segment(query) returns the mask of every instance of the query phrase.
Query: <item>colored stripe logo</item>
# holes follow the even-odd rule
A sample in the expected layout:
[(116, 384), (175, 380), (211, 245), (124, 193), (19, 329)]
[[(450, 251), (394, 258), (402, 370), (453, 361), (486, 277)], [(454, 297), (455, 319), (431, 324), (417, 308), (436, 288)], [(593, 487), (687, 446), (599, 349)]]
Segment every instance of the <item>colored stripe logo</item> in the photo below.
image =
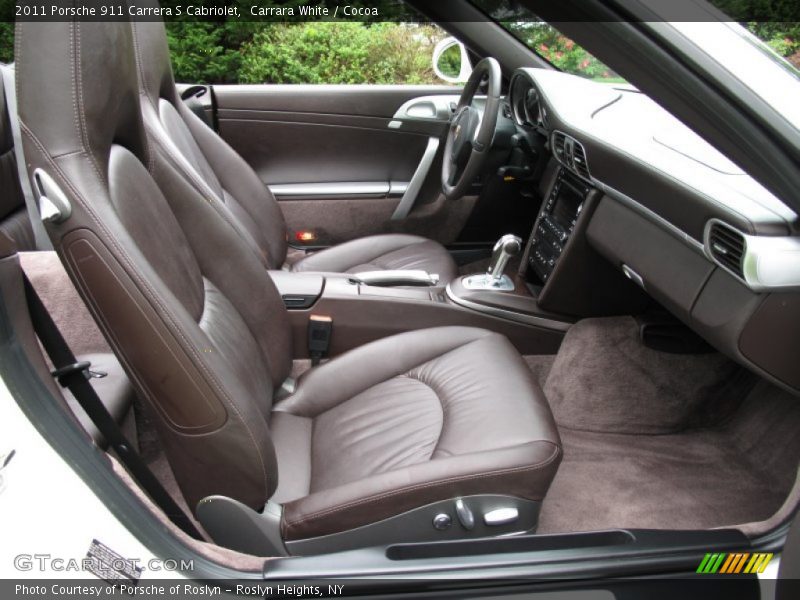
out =
[(710, 574), (734, 574), (745, 573), (749, 574), (758, 573), (763, 573), (773, 557), (773, 553), (706, 553), (696, 571), (697, 573)]

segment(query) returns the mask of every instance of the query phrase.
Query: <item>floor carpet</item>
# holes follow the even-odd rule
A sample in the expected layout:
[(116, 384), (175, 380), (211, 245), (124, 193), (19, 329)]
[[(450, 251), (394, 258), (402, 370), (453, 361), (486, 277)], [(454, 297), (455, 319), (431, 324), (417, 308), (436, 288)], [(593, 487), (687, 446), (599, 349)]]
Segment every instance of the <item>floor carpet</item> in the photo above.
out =
[(543, 504), (538, 533), (572, 532), (615, 528), (694, 529), (728, 526), (766, 519), (778, 510), (787, 496), (795, 479), (800, 453), (800, 400), (764, 381), (756, 385), (731, 417), (715, 426), (665, 434), (623, 434), (576, 430), (559, 425), (564, 451), (562, 463)]

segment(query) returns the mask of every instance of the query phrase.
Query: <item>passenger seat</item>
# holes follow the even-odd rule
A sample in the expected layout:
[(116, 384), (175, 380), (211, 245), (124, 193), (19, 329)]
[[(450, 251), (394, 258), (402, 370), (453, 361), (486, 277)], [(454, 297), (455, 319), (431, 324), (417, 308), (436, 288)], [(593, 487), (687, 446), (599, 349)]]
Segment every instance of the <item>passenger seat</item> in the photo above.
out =
[[(5, 94), (5, 86), (0, 85), (0, 233), (12, 242), (18, 253), (21, 266), (78, 359), (91, 362), (92, 371), (103, 375), (90, 380), (101, 400), (131, 441), (135, 443), (136, 433), (133, 407), (134, 391), (122, 367), (88, 311), (55, 252), (37, 250), (36, 243), (19, 178), (9, 112)], [(80, 423), (95, 442), (105, 449), (106, 444), (97, 428), (67, 388), (61, 388), (63, 396)]]
[[(290, 373), (294, 352), (287, 311), (273, 282), (235, 224), (227, 221), (148, 136), (142, 119), (134, 40), (129, 22), (19, 22), (17, 28), (20, 116), (29, 168), (44, 170), (71, 203), (71, 213), (48, 224), (48, 233), (79, 290), (101, 323), (152, 415), (180, 489), (204, 528), (218, 544), (260, 555), (308, 554), (403, 541), (442, 540), (502, 535), (535, 529), (538, 511), (561, 460), (560, 438), (546, 399), (520, 355), (503, 335), (467, 327), (440, 327), (388, 337), (349, 352), (307, 372), (287, 398), (275, 394)], [(73, 103), (43, 92), (60, 89)], [(180, 221), (170, 205), (186, 207)]]

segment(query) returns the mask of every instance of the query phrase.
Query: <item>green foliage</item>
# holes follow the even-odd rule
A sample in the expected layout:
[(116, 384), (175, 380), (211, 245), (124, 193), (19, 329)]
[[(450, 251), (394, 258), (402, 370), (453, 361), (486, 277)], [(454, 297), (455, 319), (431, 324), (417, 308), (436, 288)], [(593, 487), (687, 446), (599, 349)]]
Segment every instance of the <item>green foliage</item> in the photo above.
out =
[(562, 71), (598, 80), (623, 81), (616, 73), (573, 41), (548, 24), (540, 22), (505, 22), (501, 23), (525, 44)]
[(252, 22), (172, 21), (166, 25), (176, 79), (183, 82), (202, 83), (440, 83), (429, 64), (434, 45), (446, 34), (436, 26), (397, 23), (321, 22), (277, 23)]
[(242, 46), (239, 80), (245, 83), (398, 83), (418, 84), (439, 82), (432, 70), (430, 63), (433, 46), (443, 35), (438, 29), (430, 26), (390, 23), (365, 24), (353, 22), (305, 22), (289, 24), (274, 24), (255, 34), (251, 42)]
[(438, 58), (438, 66), (441, 72), (446, 75), (452, 77), (459, 77), (461, 70), (461, 52), (458, 45), (453, 45), (446, 49)]
[(9, 63), (13, 61), (14, 53), (14, 22), (0, 22), (0, 62), (5, 63)]
[(227, 45), (224, 38), (225, 29), (215, 23), (205, 22), (171, 22), (166, 28), (176, 80), (180, 81), (206, 83), (231, 81), (235, 79), (239, 64), (239, 54)]
[(747, 24), (748, 29), (758, 37), (763, 40), (779, 55), (785, 58), (796, 67), (800, 69), (800, 23), (796, 22), (786, 23), (765, 23), (751, 22)]
[[(441, 83), (434, 74), (430, 62), (433, 46), (447, 34), (436, 26), (394, 22), (365, 23), (353, 21), (276, 23), (231, 19), (192, 20), (186, 16), (166, 23), (176, 80), (189, 83)], [(605, 81), (622, 81), (613, 71), (578, 45), (549, 25), (531, 19), (532, 15), (512, 2), (476, 0), (489, 13), (518, 38), (557, 67), (567, 72)], [(709, 0), (718, 8), (740, 22), (776, 52), (800, 68), (800, 3), (796, 0)], [(13, 61), (13, 15), (15, 2), (0, 0), (0, 62)], [(415, 18), (406, 5), (393, 0), (383, 0), (380, 14), (409, 19)], [(456, 47), (442, 55), (440, 64), (444, 72), (459, 74), (460, 53)], [(241, 0), (195, 0), (194, 4), (239, 5), (241, 14), (252, 3)], [(306, 0), (284, 0), (279, 4), (300, 6)], [(338, 0), (319, 0), (319, 4), (332, 7), (339, 4)], [(161, 0), (162, 5), (185, 4), (182, 0)], [(261, 6), (273, 5), (276, 0), (262, 0)]]
[(777, 54), (785, 58), (796, 67), (800, 68), (800, 4), (795, 0), (709, 0), (712, 4), (735, 20), (740, 22), (757, 37), (768, 44)]

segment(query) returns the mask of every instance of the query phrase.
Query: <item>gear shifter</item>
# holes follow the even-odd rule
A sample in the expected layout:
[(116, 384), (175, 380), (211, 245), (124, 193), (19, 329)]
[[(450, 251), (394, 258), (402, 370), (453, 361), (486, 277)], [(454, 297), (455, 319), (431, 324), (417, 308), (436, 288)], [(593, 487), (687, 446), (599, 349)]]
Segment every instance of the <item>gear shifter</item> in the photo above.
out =
[(519, 254), (522, 246), (522, 241), (520, 237), (512, 234), (508, 234), (501, 237), (494, 246), (491, 261), (486, 273), (487, 277), (491, 277), (495, 282), (499, 282), (502, 278), (509, 259)]
[(518, 255), (522, 248), (522, 239), (514, 234), (508, 234), (501, 237), (495, 245), (489, 266), (485, 274), (464, 277), (463, 284), (465, 288), (474, 290), (479, 289), (501, 291), (510, 291), (514, 290), (514, 284), (504, 271), (510, 258)]

